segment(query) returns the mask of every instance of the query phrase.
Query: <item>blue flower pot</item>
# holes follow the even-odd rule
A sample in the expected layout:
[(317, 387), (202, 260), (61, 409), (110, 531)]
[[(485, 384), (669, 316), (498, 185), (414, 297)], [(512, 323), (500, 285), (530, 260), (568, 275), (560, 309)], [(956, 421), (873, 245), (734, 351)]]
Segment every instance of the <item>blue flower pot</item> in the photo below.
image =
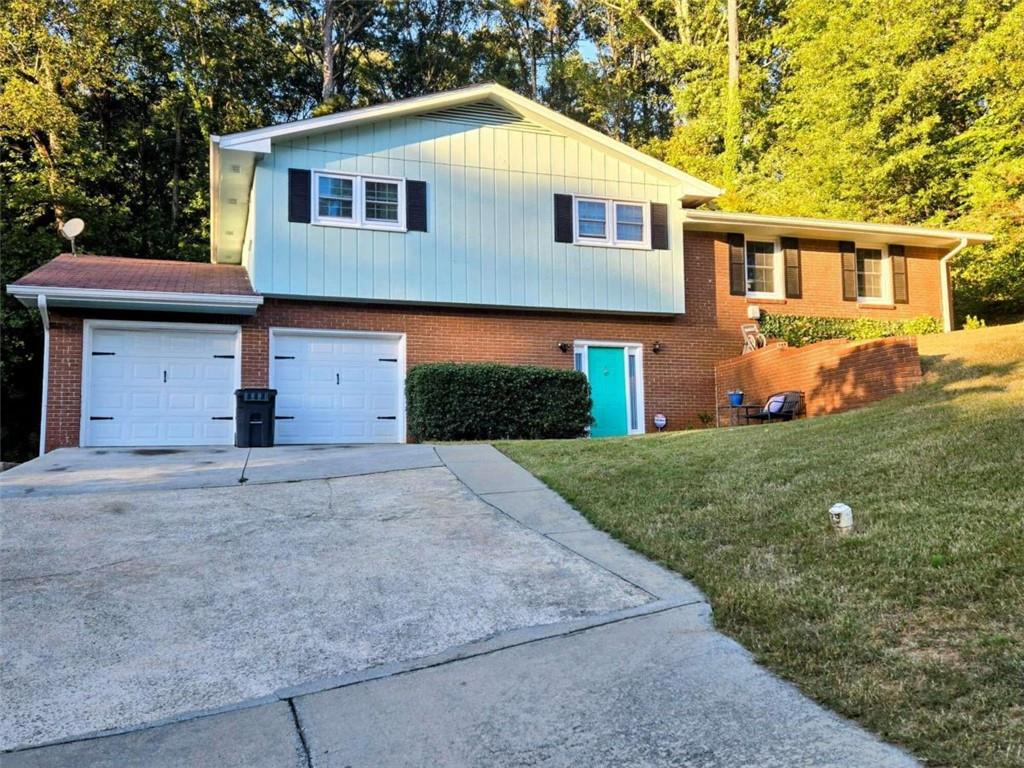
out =
[(733, 392), (728, 394), (730, 405), (734, 407), (742, 406), (744, 396), (742, 392)]

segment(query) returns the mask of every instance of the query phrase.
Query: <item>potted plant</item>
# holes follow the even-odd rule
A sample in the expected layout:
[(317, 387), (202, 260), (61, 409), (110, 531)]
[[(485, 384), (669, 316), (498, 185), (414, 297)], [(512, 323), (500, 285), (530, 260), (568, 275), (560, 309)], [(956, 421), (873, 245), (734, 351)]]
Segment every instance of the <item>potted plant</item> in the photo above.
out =
[(728, 390), (728, 396), (731, 407), (737, 407), (741, 406), (743, 402), (744, 394), (741, 389)]

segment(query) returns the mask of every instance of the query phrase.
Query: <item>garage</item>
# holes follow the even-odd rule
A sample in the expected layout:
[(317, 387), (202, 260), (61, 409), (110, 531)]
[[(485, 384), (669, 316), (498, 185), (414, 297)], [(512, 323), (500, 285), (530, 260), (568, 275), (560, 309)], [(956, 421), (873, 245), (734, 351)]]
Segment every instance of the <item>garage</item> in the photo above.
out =
[(403, 443), (405, 435), (404, 400), (404, 336), (400, 334), (287, 329), (271, 329), (270, 387), (277, 389), (277, 417), (275, 442), (279, 444), (346, 443)]
[(234, 440), (234, 391), (240, 384), (239, 327), (172, 323), (158, 324), (86, 321), (83, 367), (82, 439), (83, 446), (163, 446), (232, 445)]

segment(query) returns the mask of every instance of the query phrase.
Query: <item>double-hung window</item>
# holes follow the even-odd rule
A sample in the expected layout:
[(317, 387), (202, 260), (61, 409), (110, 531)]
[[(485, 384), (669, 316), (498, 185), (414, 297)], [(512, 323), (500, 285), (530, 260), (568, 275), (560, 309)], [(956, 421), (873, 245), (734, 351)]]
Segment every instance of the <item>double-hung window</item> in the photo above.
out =
[(317, 202), (318, 218), (325, 218), (350, 221), (354, 221), (354, 198), (355, 182), (353, 178), (323, 175), (318, 175), (317, 182)]
[(575, 243), (583, 245), (595, 245), (625, 248), (650, 248), (650, 224), (649, 203), (578, 197), (574, 199), (574, 221)]
[(748, 295), (771, 296), (777, 294), (776, 283), (776, 269), (777, 251), (775, 243), (771, 241), (758, 241), (746, 240), (746, 290)]
[(884, 257), (882, 249), (878, 248), (856, 248), (857, 294), (858, 300), (869, 302), (880, 302), (885, 300)]
[(404, 181), (400, 179), (386, 178), (316, 171), (313, 182), (316, 197), (314, 204), (314, 222), (318, 224), (374, 229), (405, 230), (404, 209)]

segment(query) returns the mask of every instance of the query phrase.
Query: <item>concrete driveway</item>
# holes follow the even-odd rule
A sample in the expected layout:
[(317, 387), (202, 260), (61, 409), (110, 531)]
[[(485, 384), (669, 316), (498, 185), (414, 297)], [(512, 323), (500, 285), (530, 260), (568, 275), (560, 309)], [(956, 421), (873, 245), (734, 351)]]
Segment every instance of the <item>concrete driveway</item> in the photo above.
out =
[(791, 765), (913, 766), (912, 759), (815, 705), (752, 663), (746, 651), (712, 630), (708, 604), (691, 585), (597, 532), (548, 488), (488, 446), (373, 446), (356, 448), (61, 450), (2, 475), (2, 745), (4, 766), (173, 765), (304, 766), (467, 765)]

